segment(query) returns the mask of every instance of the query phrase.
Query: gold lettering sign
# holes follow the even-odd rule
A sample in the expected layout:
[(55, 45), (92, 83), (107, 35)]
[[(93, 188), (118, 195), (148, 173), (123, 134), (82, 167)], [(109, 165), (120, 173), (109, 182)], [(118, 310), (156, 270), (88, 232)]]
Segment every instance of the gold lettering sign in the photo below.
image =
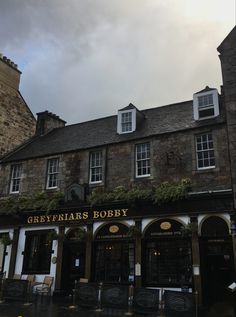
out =
[(119, 227), (115, 225), (113, 225), (109, 227), (109, 231), (112, 233), (117, 233), (119, 231)]
[(29, 216), (27, 219), (27, 223), (29, 224), (44, 223), (63, 222), (67, 221), (70, 222), (89, 219), (95, 219), (118, 218), (127, 217), (128, 209), (108, 209), (110, 210), (92, 211), (91, 213), (87, 211), (75, 212), (68, 212), (57, 214), (47, 215), (33, 216)]
[(169, 222), (163, 222), (160, 224), (160, 228), (163, 230), (167, 230), (171, 228), (171, 223)]

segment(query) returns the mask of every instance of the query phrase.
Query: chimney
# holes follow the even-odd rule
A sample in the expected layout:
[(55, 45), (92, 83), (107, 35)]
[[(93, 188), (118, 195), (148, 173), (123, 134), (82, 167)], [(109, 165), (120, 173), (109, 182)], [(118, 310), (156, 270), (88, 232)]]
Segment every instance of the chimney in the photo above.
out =
[(38, 113), (37, 114), (36, 133), (37, 136), (41, 136), (46, 134), (50, 131), (56, 128), (64, 127), (66, 123), (67, 122), (63, 120), (56, 115), (50, 112), (46, 111)]
[(5, 56), (4, 57), (1, 53), (0, 56), (0, 82), (4, 82), (7, 85), (17, 90), (19, 89), (20, 79), (21, 72), (18, 69), (16, 64)]

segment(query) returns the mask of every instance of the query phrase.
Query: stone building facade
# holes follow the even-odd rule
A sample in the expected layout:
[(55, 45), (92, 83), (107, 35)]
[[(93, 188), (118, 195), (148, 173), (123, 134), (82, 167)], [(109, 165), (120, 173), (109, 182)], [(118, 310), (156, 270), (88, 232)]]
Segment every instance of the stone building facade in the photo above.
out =
[(7, 276), (34, 274), (40, 282), (46, 274), (54, 277), (54, 293), (70, 293), (75, 282), (81, 278), (94, 282), (102, 282), (168, 289), (198, 291), (200, 305), (208, 300), (217, 300), (225, 295), (226, 287), (235, 280), (236, 256), (235, 177), (236, 173), (235, 156), (236, 80), (235, 76), (236, 62), (235, 42), (236, 30), (235, 27), (218, 48), (222, 65), (223, 81), (222, 91), (207, 87), (193, 94), (193, 100), (141, 111), (131, 104), (119, 110), (116, 115), (78, 124), (66, 126), (64, 121), (55, 115), (46, 111), (38, 114), (36, 133), (37, 137), (1, 160), (0, 208), (1, 214), (0, 236), (10, 233), (11, 244), (0, 249), (0, 269), (7, 272)]
[(18, 69), (16, 64), (6, 57), (1, 55), (0, 56), (0, 157), (12, 150), (33, 136), (35, 132), (35, 126), (36, 122), (34, 117), (19, 91), (20, 77), (21, 73)]

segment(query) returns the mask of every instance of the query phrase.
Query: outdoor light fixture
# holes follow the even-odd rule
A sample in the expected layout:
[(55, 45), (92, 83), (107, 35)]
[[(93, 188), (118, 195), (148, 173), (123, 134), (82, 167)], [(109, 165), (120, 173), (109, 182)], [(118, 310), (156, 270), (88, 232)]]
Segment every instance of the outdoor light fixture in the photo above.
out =
[(200, 265), (198, 264), (193, 264), (192, 269), (193, 267), (193, 275), (198, 276), (200, 275)]

